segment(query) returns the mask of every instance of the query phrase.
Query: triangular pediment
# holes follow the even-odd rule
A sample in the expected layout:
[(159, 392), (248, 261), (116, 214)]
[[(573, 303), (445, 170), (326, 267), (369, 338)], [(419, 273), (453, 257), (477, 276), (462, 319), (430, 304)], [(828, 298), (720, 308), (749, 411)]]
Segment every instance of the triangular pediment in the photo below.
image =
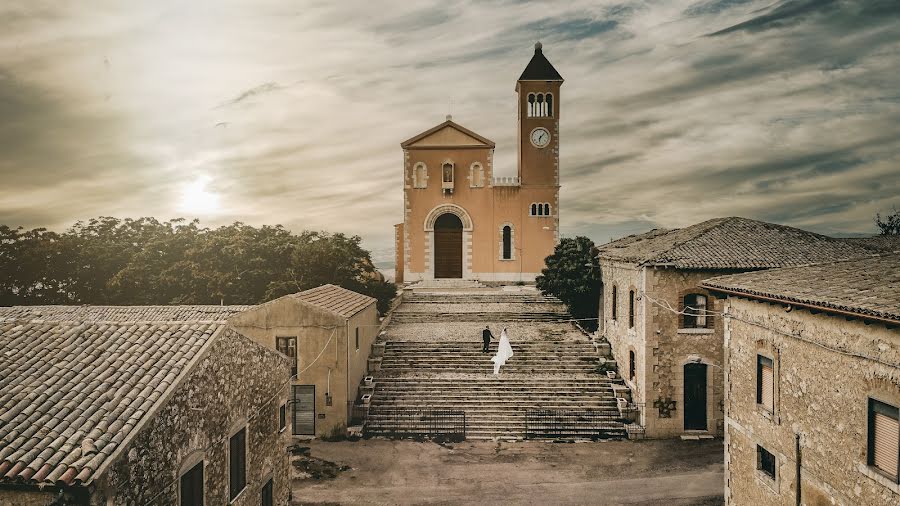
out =
[(409, 139), (401, 144), (402, 149), (417, 148), (494, 148), (495, 144), (488, 139), (449, 120)]

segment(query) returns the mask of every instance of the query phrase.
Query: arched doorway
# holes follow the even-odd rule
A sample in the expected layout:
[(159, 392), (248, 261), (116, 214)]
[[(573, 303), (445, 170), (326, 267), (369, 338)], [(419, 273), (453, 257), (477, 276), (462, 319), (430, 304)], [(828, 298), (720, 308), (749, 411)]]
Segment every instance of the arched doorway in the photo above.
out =
[(700, 363), (689, 363), (684, 366), (684, 430), (707, 430), (707, 365)]
[(452, 213), (445, 213), (438, 217), (434, 225), (434, 278), (463, 278), (463, 249), (462, 245), (463, 233), (463, 224), (459, 217)]

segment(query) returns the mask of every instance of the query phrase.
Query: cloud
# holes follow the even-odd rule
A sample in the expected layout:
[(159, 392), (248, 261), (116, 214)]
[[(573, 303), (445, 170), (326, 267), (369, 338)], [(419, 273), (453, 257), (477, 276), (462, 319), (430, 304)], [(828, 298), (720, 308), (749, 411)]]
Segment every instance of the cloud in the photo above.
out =
[(204, 176), (222, 211), (203, 220), (206, 226), (237, 220), (358, 234), (382, 262), (392, 258), (393, 224), (402, 220), (402, 157), (399, 142), (442, 121), (451, 108), (455, 120), (496, 142), (495, 167), (499, 176), (516, 173), (515, 82), (540, 39), (546, 55), (566, 79), (561, 98), (561, 215), (563, 235), (587, 234), (598, 241), (659, 226), (681, 226), (717, 216), (744, 215), (836, 234), (873, 232), (872, 215), (900, 204), (900, 100), (895, 90), (900, 68), (900, 27), (897, 3), (891, 0), (782, 1), (760, 0), (571, 0), (548, 9), (546, 3), (507, 0), (439, 2), (295, 2), (264, 0), (249, 5), (230, 2), (131, 2), (127, 9), (105, 0), (67, 4), (13, 0), (0, 5), (0, 224), (60, 227), (97, 215), (178, 217), (182, 187)]

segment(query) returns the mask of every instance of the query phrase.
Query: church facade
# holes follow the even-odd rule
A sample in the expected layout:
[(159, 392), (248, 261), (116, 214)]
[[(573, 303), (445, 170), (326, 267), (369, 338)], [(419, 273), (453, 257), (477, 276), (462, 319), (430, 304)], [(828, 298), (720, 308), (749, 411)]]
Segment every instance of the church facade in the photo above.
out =
[(517, 81), (518, 111), (518, 164), (516, 177), (494, 177), (493, 160), (494, 142), (456, 123), (448, 116), (446, 121), (401, 143), (404, 165), (404, 222), (396, 226), (396, 280), (402, 282), (448, 278), (503, 282), (534, 281), (559, 240), (559, 133), (561, 76), (543, 54), (538, 42), (534, 55)]

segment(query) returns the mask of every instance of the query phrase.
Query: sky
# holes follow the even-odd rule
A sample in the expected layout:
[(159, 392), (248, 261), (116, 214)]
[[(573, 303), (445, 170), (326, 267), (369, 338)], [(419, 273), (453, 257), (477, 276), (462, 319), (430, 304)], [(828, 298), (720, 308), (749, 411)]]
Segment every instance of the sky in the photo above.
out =
[(0, 225), (61, 229), (96, 216), (197, 218), (210, 227), (237, 221), (360, 235), (379, 264), (390, 264), (394, 223), (402, 222), (402, 141), (443, 121), (450, 112), (456, 122), (496, 142), (495, 176), (516, 174), (516, 81), (540, 40), (544, 53), (565, 79), (561, 99), (561, 235), (586, 235), (599, 242), (657, 227), (679, 227), (720, 216), (744, 216), (836, 235), (874, 234), (873, 216), (900, 206), (900, 3), (895, 0), (706, 0), (525, 2), (512, 0), (321, 1), (79, 1), (3, 0), (0, 13)]

